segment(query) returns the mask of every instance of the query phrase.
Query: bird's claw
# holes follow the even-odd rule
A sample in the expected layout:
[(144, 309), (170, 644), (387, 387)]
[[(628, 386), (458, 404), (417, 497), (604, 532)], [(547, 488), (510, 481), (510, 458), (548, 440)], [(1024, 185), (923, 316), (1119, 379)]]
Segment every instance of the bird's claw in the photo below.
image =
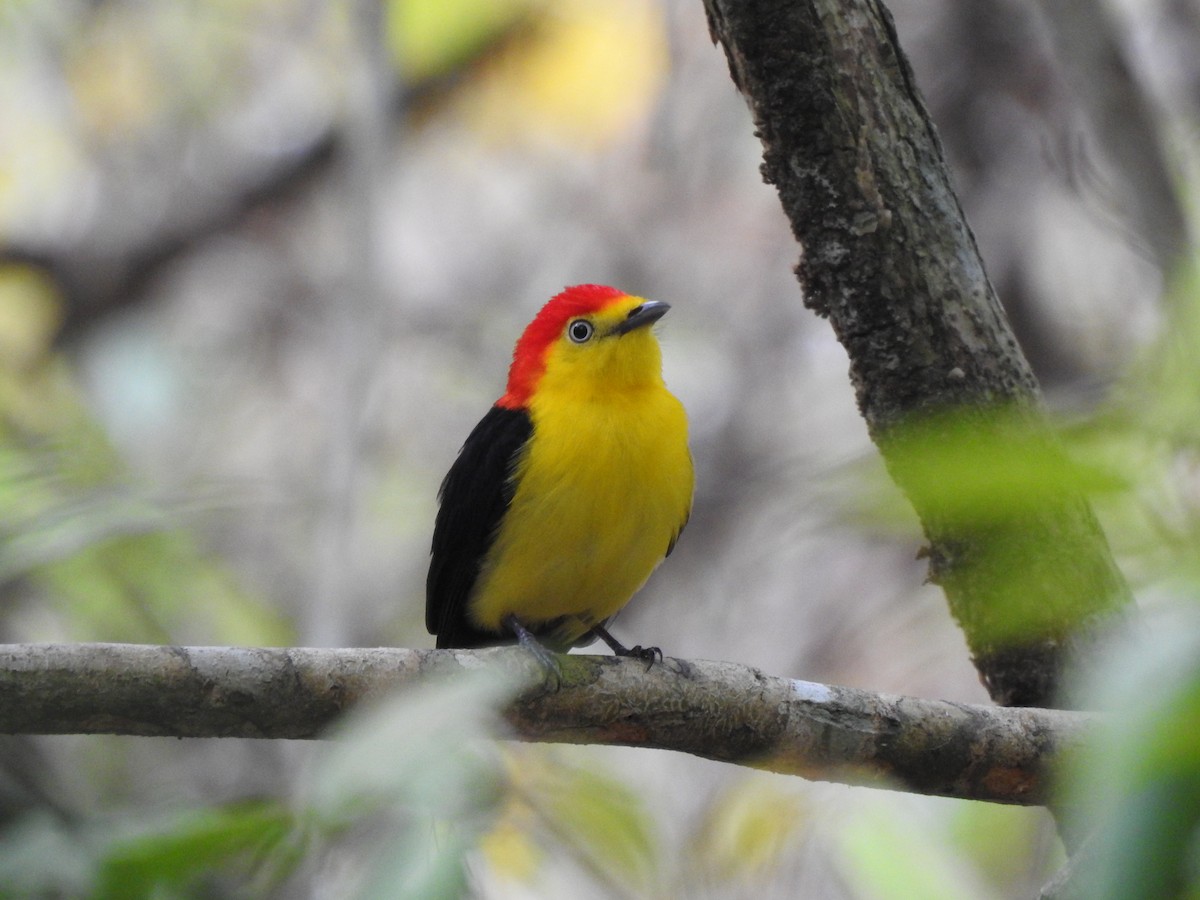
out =
[(660, 661), (664, 658), (660, 648), (656, 646), (644, 648), (640, 645), (631, 648), (627, 648), (609, 634), (602, 625), (594, 625), (591, 631), (592, 635), (601, 639), (609, 646), (615, 656), (624, 657), (630, 657), (647, 662), (647, 672), (652, 667), (655, 661)]
[(505, 623), (515, 635), (520, 646), (532, 655), (544, 672), (547, 679), (547, 685), (553, 693), (557, 693), (562, 683), (562, 668), (556, 654), (546, 647), (512, 615), (506, 617)]
[(560, 690), (562, 682), (562, 670), (561, 665), (555, 654), (535, 640), (529, 643), (519, 641), (520, 645), (532, 655), (542, 669), (546, 677), (546, 685), (552, 693), (556, 693)]
[(637, 659), (646, 662), (646, 671), (650, 670), (656, 661), (661, 662), (663, 658), (662, 650), (657, 646), (645, 647), (638, 645), (632, 648), (628, 648), (624, 653), (617, 654)]

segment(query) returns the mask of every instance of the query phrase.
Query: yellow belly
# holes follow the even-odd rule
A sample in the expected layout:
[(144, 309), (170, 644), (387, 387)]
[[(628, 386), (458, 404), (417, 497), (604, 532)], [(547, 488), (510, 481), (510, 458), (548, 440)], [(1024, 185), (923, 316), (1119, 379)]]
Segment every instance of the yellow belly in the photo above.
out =
[(527, 628), (565, 617), (554, 638), (569, 643), (622, 608), (664, 558), (669, 545), (685, 523), (691, 507), (693, 479), (685, 413), (680, 402), (662, 386), (579, 402), (579, 398), (542, 397), (530, 407), (535, 433), (515, 473), (516, 493), (484, 563), (468, 609), (476, 626), (499, 631), (504, 617), (513, 613)]

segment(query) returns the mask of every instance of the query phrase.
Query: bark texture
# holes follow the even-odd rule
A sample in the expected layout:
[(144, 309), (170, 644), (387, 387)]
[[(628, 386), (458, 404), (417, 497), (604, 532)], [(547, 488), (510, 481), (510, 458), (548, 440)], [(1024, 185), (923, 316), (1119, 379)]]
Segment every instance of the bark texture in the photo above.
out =
[(921, 467), (921, 443), (910, 436), (909, 425), (939, 421), (976, 427), (981, 449), (994, 439), (1048, 458), (1056, 452), (1045, 428), (1038, 385), (1012, 334), (952, 188), (940, 143), (898, 41), (890, 14), (879, 0), (705, 0), (712, 36), (725, 50), (732, 79), (750, 107), (764, 149), (763, 176), (775, 186), (803, 253), (797, 272), (806, 305), (828, 319), (849, 355), (859, 407), (893, 477), (911, 499), (928, 537), (931, 578), (942, 586), (992, 698), (1004, 705), (1050, 705), (1071, 651), (1088, 649), (1098, 624), (1129, 604), (1129, 593), (1087, 503), (1070, 485), (1048, 492), (1035, 507), (1016, 503), (1017, 513), (968, 522), (954, 513)]
[(903, 697), (768, 676), (753, 668), (731, 663), (667, 659), (648, 670), (641, 661), (603, 656), (561, 656), (562, 683), (549, 686), (529, 653), (515, 647), (476, 651), (191, 647), (110, 644), (0, 645), (0, 733), (45, 734), (88, 733), (185, 737), (314, 738), (349, 708), (361, 701), (486, 665), (529, 686), (505, 713), (515, 739), (651, 747), (813, 779), (902, 789), (925, 794), (1015, 804), (1046, 803), (1049, 775), (1060, 755), (1080, 745), (1095, 723), (1083, 714), (1041, 709), (1005, 709)]

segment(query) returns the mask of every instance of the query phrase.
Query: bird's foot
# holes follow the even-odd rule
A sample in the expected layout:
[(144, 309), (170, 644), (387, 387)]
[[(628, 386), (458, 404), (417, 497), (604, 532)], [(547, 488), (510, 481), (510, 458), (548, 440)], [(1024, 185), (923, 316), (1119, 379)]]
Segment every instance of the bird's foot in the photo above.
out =
[(627, 656), (646, 662), (646, 671), (650, 670), (656, 661), (660, 663), (664, 657), (660, 648), (656, 646), (644, 647), (638, 645), (621, 653), (617, 653), (618, 656)]
[(661, 649), (656, 646), (648, 647), (636, 646), (632, 648), (627, 648), (618, 641), (602, 626), (598, 625), (592, 627), (592, 633), (605, 642), (616, 656), (631, 657), (646, 662), (648, 672), (656, 661), (661, 662), (663, 655)]
[(519, 645), (533, 656), (545, 673), (554, 691), (560, 689), (562, 678), (561, 666), (555, 654), (541, 643), (531, 632), (522, 625), (515, 615), (510, 614), (503, 619), (503, 623), (515, 636)]

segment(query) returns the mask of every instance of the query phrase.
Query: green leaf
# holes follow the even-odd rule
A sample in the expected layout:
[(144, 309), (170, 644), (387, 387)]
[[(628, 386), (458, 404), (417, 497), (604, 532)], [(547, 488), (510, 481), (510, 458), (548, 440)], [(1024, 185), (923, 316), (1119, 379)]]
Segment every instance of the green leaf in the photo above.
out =
[(512, 25), (531, 8), (531, 0), (391, 0), (387, 6), (387, 36), (392, 51), (407, 76), (414, 79), (432, 77), (449, 70), (469, 58), (496, 35)]
[(861, 897), (883, 900), (985, 900), (991, 895), (971, 868), (946, 842), (936, 817), (928, 815), (933, 804), (940, 803), (923, 798), (863, 792), (861, 801), (836, 833), (843, 860), (842, 874)]
[(1086, 694), (1088, 704), (1103, 707), (1110, 723), (1067, 772), (1064, 807), (1072, 812), (1075, 832), (1090, 835), (1091, 845), (1080, 873), (1080, 896), (1108, 900), (1130, 897), (1200, 896), (1200, 743), (1196, 739), (1196, 722), (1200, 720), (1200, 611), (1191, 608), (1147, 624), (1111, 657), (1111, 664)]
[(292, 815), (277, 804), (264, 802), (190, 810), (154, 827), (153, 831), (114, 841), (101, 861), (98, 883), (93, 896), (100, 900), (130, 900), (151, 896), (163, 888), (183, 888), (201, 876), (238, 862), (245, 863), (279, 848), (294, 826)]
[(955, 808), (947, 838), (954, 850), (972, 863), (973, 868), (1003, 897), (1015, 897), (1029, 894), (1032, 887), (1046, 884), (1065, 862), (1054, 821), (1046, 809), (983, 803), (961, 803)]
[(915, 419), (892, 429), (883, 439), (891, 452), (891, 466), (901, 484), (921, 507), (932, 511), (941, 521), (959, 529), (987, 527), (1036, 515), (1046, 507), (1047, 498), (1123, 490), (1129, 485), (1119, 472), (1092, 462), (1084, 462), (1071, 457), (1046, 429), (1040, 417), (1018, 407), (959, 408)]

